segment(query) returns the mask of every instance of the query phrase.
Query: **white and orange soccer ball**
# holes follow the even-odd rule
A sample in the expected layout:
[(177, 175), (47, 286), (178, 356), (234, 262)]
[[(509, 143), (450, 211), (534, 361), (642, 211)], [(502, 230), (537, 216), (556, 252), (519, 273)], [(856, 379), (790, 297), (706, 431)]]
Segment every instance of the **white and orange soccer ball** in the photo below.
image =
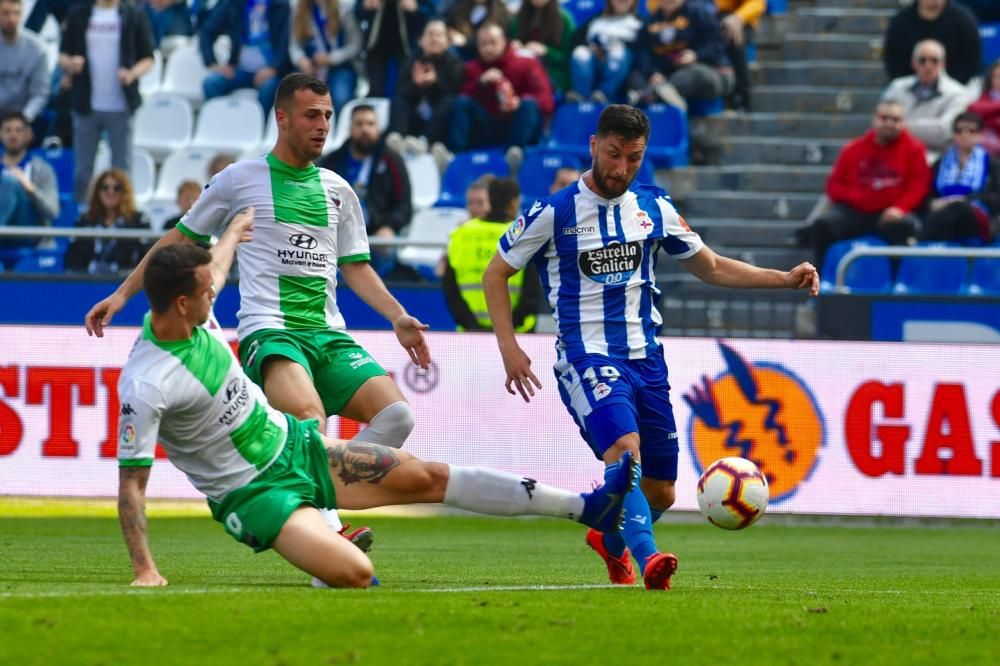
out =
[(749, 460), (739, 457), (727, 457), (716, 461), (708, 467), (700, 477), (697, 487), (697, 500), (701, 512), (712, 524), (724, 529), (737, 530), (745, 528), (753, 524), (766, 512), (769, 496), (768, 484), (764, 476), (756, 465)]

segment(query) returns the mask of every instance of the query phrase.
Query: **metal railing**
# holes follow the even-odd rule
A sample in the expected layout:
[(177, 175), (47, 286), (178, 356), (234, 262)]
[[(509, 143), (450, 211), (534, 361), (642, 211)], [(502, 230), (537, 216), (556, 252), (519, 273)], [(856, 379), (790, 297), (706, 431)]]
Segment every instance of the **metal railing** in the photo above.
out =
[(850, 289), (845, 285), (845, 280), (847, 268), (853, 261), (866, 256), (913, 257), (966, 258), (970, 263), (981, 258), (1000, 258), (1000, 248), (960, 248), (910, 247), (893, 247), (862, 246), (852, 248), (841, 258), (837, 265), (834, 289), (835, 293), (845, 294), (850, 293)]

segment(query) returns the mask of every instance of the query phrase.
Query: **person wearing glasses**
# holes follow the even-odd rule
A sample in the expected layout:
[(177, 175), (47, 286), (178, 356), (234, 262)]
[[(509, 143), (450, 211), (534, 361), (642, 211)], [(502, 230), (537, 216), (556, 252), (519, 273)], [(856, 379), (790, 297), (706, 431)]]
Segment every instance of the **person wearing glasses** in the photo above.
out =
[(948, 75), (945, 70), (946, 52), (942, 44), (934, 40), (923, 40), (915, 46), (912, 55), (912, 63), (916, 74), (901, 77), (891, 81), (882, 98), (897, 100), (902, 104), (908, 130), (926, 146), (928, 162), (933, 162), (950, 145), (952, 124), (957, 116), (973, 101), (966, 87)]
[[(102, 172), (94, 182), (89, 198), (88, 208), (75, 223), (78, 228), (94, 227), (112, 229), (150, 229), (150, 224), (144, 213), (137, 210), (130, 181), (125, 171), (114, 168)], [(97, 238), (75, 238), (68, 248), (65, 259), (66, 271), (97, 275), (115, 274), (133, 269), (143, 257), (148, 247), (145, 241), (137, 239)]]
[(912, 74), (916, 71), (911, 61), (914, 47), (923, 40), (932, 39), (942, 44), (948, 54), (947, 72), (951, 77), (964, 85), (980, 74), (982, 62), (980, 35), (975, 17), (964, 7), (952, 0), (916, 0), (898, 11), (891, 21), (885, 35), (883, 47), (883, 61), (888, 77), (894, 79)]
[(919, 222), (914, 213), (926, 201), (930, 184), (930, 170), (926, 161), (924, 145), (905, 129), (904, 109), (900, 101), (885, 99), (877, 105), (870, 130), (844, 147), (839, 155), (827, 180), (826, 194), (832, 205), (815, 219), (812, 225), (798, 230), (795, 235), (801, 245), (811, 244), (815, 253), (815, 263), (820, 273), (828, 249), (835, 242), (875, 233), (894, 245), (908, 243), (918, 235)]

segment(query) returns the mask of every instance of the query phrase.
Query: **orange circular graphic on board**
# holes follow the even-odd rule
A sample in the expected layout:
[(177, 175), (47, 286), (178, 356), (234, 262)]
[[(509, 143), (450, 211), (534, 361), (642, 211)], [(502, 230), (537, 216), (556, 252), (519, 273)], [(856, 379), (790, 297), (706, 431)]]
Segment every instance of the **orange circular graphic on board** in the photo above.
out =
[(753, 461), (765, 476), (770, 488), (772, 502), (779, 502), (791, 496), (809, 477), (819, 461), (820, 450), (825, 444), (825, 423), (817, 404), (808, 387), (793, 373), (781, 365), (767, 362), (749, 363), (729, 346), (718, 343), (728, 369), (713, 379), (703, 375), (701, 385), (695, 385), (683, 396), (692, 411), (688, 432), (688, 442), (699, 474), (721, 457), (738, 456)]

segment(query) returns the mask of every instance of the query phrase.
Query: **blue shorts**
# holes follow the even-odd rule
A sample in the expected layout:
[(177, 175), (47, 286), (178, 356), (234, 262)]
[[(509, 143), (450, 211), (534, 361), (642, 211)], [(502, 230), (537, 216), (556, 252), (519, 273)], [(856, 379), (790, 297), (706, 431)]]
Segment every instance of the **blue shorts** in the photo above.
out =
[(599, 459), (621, 437), (630, 433), (639, 433), (643, 477), (659, 480), (677, 480), (678, 435), (669, 394), (668, 373), (661, 349), (645, 359), (618, 359), (595, 354), (569, 359), (561, 354), (554, 368), (561, 398), (579, 427), (582, 436)]

